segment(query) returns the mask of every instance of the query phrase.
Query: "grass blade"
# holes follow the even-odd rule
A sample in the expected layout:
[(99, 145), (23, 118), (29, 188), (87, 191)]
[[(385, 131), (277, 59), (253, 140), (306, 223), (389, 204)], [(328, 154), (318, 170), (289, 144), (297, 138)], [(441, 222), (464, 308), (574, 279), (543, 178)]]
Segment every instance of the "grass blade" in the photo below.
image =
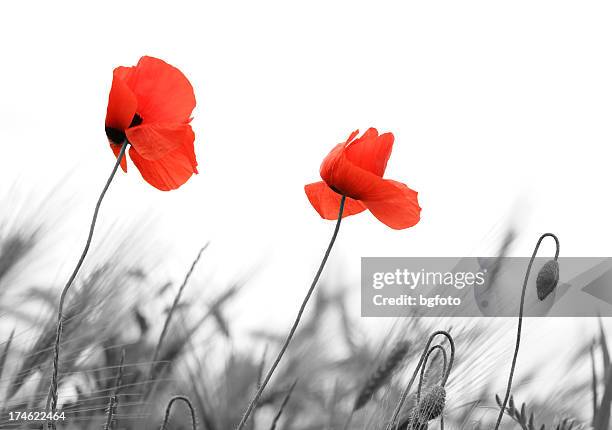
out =
[(0, 356), (0, 378), (2, 377), (3, 371), (8, 355), (10, 348), (12, 342), (14, 337), (15, 329), (13, 329), (9, 337), (6, 342), (1, 355)]
[(289, 401), (294, 389), (297, 384), (298, 380), (296, 379), (293, 383), (289, 389), (282, 402), (278, 412), (277, 413), (271, 425), (270, 430), (275, 430), (278, 422), (284, 410), (284, 409)]

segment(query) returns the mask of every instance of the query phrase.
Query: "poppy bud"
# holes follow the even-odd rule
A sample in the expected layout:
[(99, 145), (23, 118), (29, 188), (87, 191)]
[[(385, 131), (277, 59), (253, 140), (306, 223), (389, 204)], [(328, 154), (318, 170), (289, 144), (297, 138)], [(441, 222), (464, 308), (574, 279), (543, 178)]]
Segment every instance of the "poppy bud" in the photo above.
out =
[(546, 262), (539, 272), (536, 280), (537, 294), (540, 301), (544, 300), (549, 294), (553, 292), (557, 285), (559, 278), (559, 265), (557, 260), (551, 260)]
[(445, 399), (446, 393), (444, 387), (437, 385), (430, 388), (422, 398), (418, 406), (419, 413), (421, 422), (426, 422), (434, 419), (438, 417), (442, 414), (445, 404)]
[(421, 422), (418, 411), (415, 406), (404, 418), (400, 420), (398, 427), (397, 425), (397, 430), (428, 430), (428, 425), (427, 421)]

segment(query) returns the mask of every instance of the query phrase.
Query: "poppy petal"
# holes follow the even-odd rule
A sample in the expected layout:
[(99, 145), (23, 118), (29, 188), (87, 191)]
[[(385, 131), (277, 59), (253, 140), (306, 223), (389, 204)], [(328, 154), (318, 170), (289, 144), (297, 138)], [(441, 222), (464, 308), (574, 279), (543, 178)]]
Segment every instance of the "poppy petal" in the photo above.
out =
[[(121, 149), (122, 145), (114, 144), (115, 143), (110, 143), (111, 150), (112, 150), (116, 158), (118, 158), (121, 151)], [(122, 159), (120, 165), (123, 171), (127, 173), (127, 156), (128, 155), (124, 154)]]
[(383, 179), (377, 175), (353, 164), (346, 156), (342, 145), (337, 145), (326, 158), (322, 164), (320, 173), (322, 178), (331, 189), (357, 200), (364, 200), (364, 197), (368, 195), (373, 187)]
[(192, 160), (187, 152), (182, 149), (182, 148), (169, 153), (163, 158), (156, 160), (148, 160), (143, 157), (132, 147), (130, 150), (130, 156), (135, 165), (140, 172), (144, 180), (159, 190), (166, 191), (177, 189), (187, 181), (197, 170), (193, 165)]
[(125, 81), (118, 77), (114, 74), (108, 102), (105, 126), (119, 130), (124, 130), (129, 127), (136, 112), (137, 106), (137, 100), (136, 96), (128, 86)]
[(188, 123), (192, 112), (195, 107), (196, 103), (193, 87), (185, 76), (180, 70), (157, 58), (145, 56), (139, 60), (137, 65), (128, 70), (119, 67), (115, 72), (126, 79), (126, 83), (136, 95), (138, 102), (137, 111), (143, 119), (143, 123)]
[(354, 139), (359, 133), (359, 129), (356, 129), (351, 133), (345, 143), (345, 145), (347, 145), (354, 140)]
[(113, 71), (113, 76), (122, 80), (127, 81), (134, 68), (134, 66), (126, 67), (128, 66), (117, 66)]
[(421, 209), (418, 203), (418, 193), (400, 182), (389, 180), (380, 180), (375, 187), (371, 189), (368, 196), (363, 201), (364, 205), (370, 210), (375, 217), (388, 226), (394, 229), (403, 229), (411, 227), (415, 225), (419, 222)]
[[(341, 195), (335, 192), (324, 182), (320, 181), (305, 186), (305, 191), (309, 201), (322, 218), (335, 221), (338, 217)], [(343, 214), (343, 218), (363, 212), (367, 208), (360, 202), (350, 198), (346, 198)]]
[(126, 130), (126, 135), (130, 143), (140, 156), (148, 160), (156, 160), (164, 157), (169, 153), (184, 146), (187, 142), (193, 142), (194, 138), (193, 132), (189, 124), (150, 124), (133, 127)]
[(382, 177), (385, 171), (387, 163), (390, 157), (394, 141), (394, 137), (392, 133), (385, 133), (379, 136), (378, 131), (374, 128), (370, 128), (362, 136), (346, 146), (345, 151), (347, 158), (354, 164), (359, 167)]

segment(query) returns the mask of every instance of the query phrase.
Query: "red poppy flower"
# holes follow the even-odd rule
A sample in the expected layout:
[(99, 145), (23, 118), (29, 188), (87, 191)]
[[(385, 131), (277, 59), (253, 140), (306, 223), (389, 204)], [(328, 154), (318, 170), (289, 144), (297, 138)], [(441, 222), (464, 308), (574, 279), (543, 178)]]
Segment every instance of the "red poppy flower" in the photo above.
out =
[[(192, 112), (196, 103), (193, 88), (181, 71), (161, 60), (153, 57), (143, 56), (134, 67), (118, 67), (114, 70), (105, 123), (105, 130), (112, 150), (117, 157), (126, 138), (130, 145), (129, 155), (144, 179), (153, 186), (164, 191), (175, 189), (184, 184), (194, 173), (198, 173), (194, 147), (195, 136), (190, 124)], [(124, 157), (120, 166), (127, 172), (127, 164)]]
[(403, 229), (414, 226), (420, 219), (420, 209), (416, 192), (402, 183), (382, 178), (392, 149), (394, 138), (392, 133), (379, 134), (375, 128), (370, 128), (361, 137), (357, 138), (358, 130), (354, 131), (345, 142), (337, 145), (322, 162), (320, 173), (323, 181), (305, 185), (305, 191), (311, 204), (324, 219), (335, 220), (338, 216), (341, 195), (346, 195), (346, 199), (343, 217), (360, 213), (367, 209), (379, 220), (393, 229)]

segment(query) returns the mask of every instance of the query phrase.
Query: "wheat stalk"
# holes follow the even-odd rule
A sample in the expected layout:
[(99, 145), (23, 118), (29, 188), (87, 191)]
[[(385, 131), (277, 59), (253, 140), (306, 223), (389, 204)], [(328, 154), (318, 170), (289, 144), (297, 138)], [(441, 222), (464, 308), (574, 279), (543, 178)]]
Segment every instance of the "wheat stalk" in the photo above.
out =
[(284, 409), (289, 401), (294, 389), (297, 384), (298, 380), (296, 379), (291, 386), (288, 391), (284, 398), (278, 411), (271, 425), (270, 430), (275, 430), (278, 422), (284, 410)]
[(10, 348), (11, 345), (14, 338), (15, 330), (16, 329), (13, 329), (10, 334), (8, 339), (5, 342), (5, 344), (1, 354), (0, 355), (0, 378), (2, 377), (4, 366), (6, 362)]
[(190, 268), (185, 276), (184, 280), (175, 296), (174, 300), (165, 320), (164, 325), (161, 332), (152, 357), (148, 380), (151, 380), (154, 376), (155, 363), (157, 362), (161, 348), (169, 327), (173, 315), (177, 307), (183, 292), (188, 282), (204, 251), (208, 247), (209, 243), (206, 243), (199, 251)]
[(118, 405), (118, 393), (120, 388), (122, 384), (122, 380), (124, 368), (125, 353), (125, 349), (122, 349), (120, 362), (114, 388), (109, 400), (107, 415), (107, 420), (105, 425), (104, 430), (112, 430), (114, 427), (114, 418)]
[(390, 379), (392, 375), (398, 368), (405, 358), (410, 348), (410, 343), (407, 341), (399, 341), (393, 348), (385, 360), (378, 366), (374, 372), (370, 374), (356, 397), (352, 411), (357, 411), (366, 405), (372, 398), (375, 393)]

